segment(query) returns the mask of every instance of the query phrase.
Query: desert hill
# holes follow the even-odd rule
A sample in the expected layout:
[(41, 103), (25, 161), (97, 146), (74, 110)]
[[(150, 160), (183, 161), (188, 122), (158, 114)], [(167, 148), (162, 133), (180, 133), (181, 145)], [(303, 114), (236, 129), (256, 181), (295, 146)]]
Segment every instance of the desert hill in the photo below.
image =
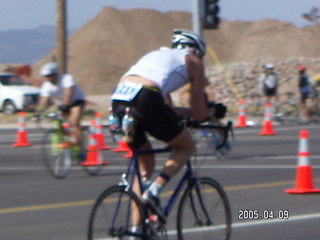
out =
[[(109, 94), (113, 89), (117, 80), (138, 58), (147, 52), (161, 46), (170, 46), (170, 40), (173, 29), (178, 28), (191, 29), (191, 14), (183, 12), (172, 12), (162, 13), (151, 10), (118, 10), (111, 8), (103, 8), (99, 14), (84, 26), (69, 37), (68, 41), (69, 55), (69, 72), (77, 78), (81, 87), (85, 89), (88, 94)], [(222, 21), (218, 30), (204, 31), (204, 37), (209, 47), (214, 50), (227, 70), (232, 72), (230, 78), (238, 81), (247, 71), (252, 77), (252, 71), (261, 71), (261, 64), (272, 62), (279, 64), (291, 62), (289, 67), (283, 67), (286, 71), (295, 72), (294, 66), (300, 63), (307, 64), (303, 61), (308, 58), (308, 64), (314, 62), (312, 59), (317, 59), (320, 55), (320, 26), (313, 26), (298, 28), (290, 23), (269, 19), (265, 19), (255, 22), (232, 21), (234, 22)], [(219, 74), (214, 66), (212, 55), (207, 54), (205, 61), (211, 76)], [(33, 66), (36, 74), (40, 66), (51, 58), (54, 54), (54, 50)], [(310, 67), (313, 72), (320, 71), (320, 66), (317, 61), (316, 65)], [(243, 70), (242, 67), (255, 69)], [(283, 76), (288, 75), (284, 71)], [(236, 73), (240, 71), (242, 75)]]

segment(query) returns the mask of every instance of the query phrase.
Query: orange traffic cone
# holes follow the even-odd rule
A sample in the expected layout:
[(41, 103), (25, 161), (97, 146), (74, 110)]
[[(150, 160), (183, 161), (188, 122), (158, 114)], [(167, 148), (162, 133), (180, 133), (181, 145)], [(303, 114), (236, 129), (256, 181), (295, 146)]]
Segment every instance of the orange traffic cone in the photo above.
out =
[(105, 143), (105, 138), (103, 133), (102, 132), (102, 126), (101, 121), (102, 115), (99, 111), (98, 113), (96, 113), (95, 125), (96, 129), (96, 137), (97, 143), (100, 149), (107, 150), (112, 148), (110, 147), (108, 147)]
[(123, 140), (120, 140), (118, 144), (118, 147), (115, 149), (112, 150), (115, 152), (125, 152), (130, 151), (130, 147), (129, 147), (127, 142)]
[(247, 121), (245, 113), (245, 102), (242, 98), (240, 101), (239, 113), (238, 118), (238, 122), (236, 126), (234, 126), (240, 128), (244, 127), (248, 127), (247, 122)]
[(271, 113), (272, 104), (268, 102), (266, 102), (265, 105), (265, 112), (264, 117), (263, 128), (259, 135), (275, 135), (276, 133), (277, 132), (273, 131), (273, 126), (271, 118), (272, 118), (272, 111)]
[(123, 155), (124, 158), (132, 158), (133, 154), (133, 152), (130, 148), (129, 151), (127, 154)]
[(96, 140), (95, 131), (95, 124), (93, 119), (90, 124), (91, 126), (90, 128), (89, 141), (87, 149), (87, 156), (86, 161), (82, 162), (81, 165), (83, 166), (87, 166), (106, 165), (110, 163), (108, 162), (102, 161), (102, 156), (98, 145)]
[(318, 189), (314, 188), (313, 179), (313, 173), (312, 168), (310, 165), (310, 160), (309, 158), (311, 154), (310, 155), (308, 144), (309, 133), (308, 130), (301, 130), (300, 133), (299, 149), (298, 156), (298, 165), (296, 173), (296, 185), (294, 189), (286, 189), (285, 192), (288, 193), (296, 194), (311, 193), (320, 193), (320, 189)]
[(24, 147), (33, 145), (28, 141), (28, 139), (27, 132), (25, 128), (26, 124), (25, 123), (25, 112), (19, 112), (19, 128), (17, 132), (17, 139), (16, 143), (12, 144), (12, 146), (17, 147)]

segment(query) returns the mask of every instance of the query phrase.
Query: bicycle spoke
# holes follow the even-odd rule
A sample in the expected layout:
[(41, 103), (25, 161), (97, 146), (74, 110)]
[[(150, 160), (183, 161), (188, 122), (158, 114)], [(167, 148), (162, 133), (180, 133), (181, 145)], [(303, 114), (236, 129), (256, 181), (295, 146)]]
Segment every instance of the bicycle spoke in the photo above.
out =
[(211, 179), (201, 179), (198, 184), (188, 188), (185, 193), (181, 201), (178, 212), (178, 232), (180, 240), (195, 239), (210, 239), (225, 240), (229, 239), (231, 228), (231, 215), (228, 201), (221, 187), (216, 182)]
[[(134, 222), (140, 222), (131, 215), (135, 210), (136, 216), (141, 216), (141, 220), (145, 218), (143, 213), (142, 206), (138, 198), (131, 192), (126, 192), (123, 187), (117, 187), (112, 187), (105, 191), (97, 201), (95, 204), (91, 214), (89, 225), (88, 238), (90, 240), (113, 239), (125, 239), (125, 237), (133, 236), (134, 234), (132, 230), (134, 226)], [(140, 223), (141, 229), (144, 229), (144, 222), (142, 221)], [(139, 235), (142, 236), (142, 231)]]

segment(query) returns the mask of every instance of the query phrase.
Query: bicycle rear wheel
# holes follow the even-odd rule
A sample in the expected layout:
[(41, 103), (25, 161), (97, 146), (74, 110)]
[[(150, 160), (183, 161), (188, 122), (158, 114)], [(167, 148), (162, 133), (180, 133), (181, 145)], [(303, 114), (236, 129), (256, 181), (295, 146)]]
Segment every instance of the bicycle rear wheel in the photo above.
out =
[(200, 178), (193, 184), (188, 186), (181, 199), (178, 210), (177, 219), (178, 240), (185, 240), (194, 239), (205, 240), (209, 239), (218, 240), (227, 240), (230, 238), (231, 230), (231, 214), (230, 205), (226, 194), (220, 184), (214, 180), (209, 178)]
[[(88, 230), (88, 240), (115, 239), (126, 239), (135, 234), (132, 233), (133, 221), (132, 212), (134, 211), (136, 215), (134, 216), (140, 216), (140, 218), (144, 220), (145, 217), (144, 211), (141, 202), (139, 198), (134, 192), (130, 191), (126, 191), (124, 186), (113, 186), (104, 191), (97, 200), (94, 205), (90, 216)], [(143, 220), (140, 225), (142, 230), (139, 237), (142, 239), (146, 239), (142, 237), (146, 228)]]
[(65, 178), (70, 172), (72, 165), (72, 153), (71, 149), (62, 147), (63, 141), (63, 133), (57, 130), (50, 130), (45, 133), (42, 143), (42, 153), (46, 168), (51, 175), (59, 179)]

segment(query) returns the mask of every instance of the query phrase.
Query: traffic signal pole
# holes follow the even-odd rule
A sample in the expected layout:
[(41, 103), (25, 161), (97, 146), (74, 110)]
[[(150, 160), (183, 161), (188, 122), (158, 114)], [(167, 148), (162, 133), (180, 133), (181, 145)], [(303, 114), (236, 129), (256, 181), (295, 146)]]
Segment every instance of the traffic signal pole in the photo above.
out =
[(206, 29), (218, 29), (219, 27), (220, 19), (218, 15), (219, 15), (220, 9), (219, 4), (219, 0), (204, 0), (204, 4), (202, 8), (204, 11), (203, 16), (203, 28)]
[(220, 0), (192, 0), (192, 13), (193, 11), (192, 20), (192, 31), (201, 36), (203, 35), (202, 31), (204, 30), (202, 29), (218, 29), (220, 21), (220, 19), (218, 15), (220, 11), (220, 8), (218, 4)]

